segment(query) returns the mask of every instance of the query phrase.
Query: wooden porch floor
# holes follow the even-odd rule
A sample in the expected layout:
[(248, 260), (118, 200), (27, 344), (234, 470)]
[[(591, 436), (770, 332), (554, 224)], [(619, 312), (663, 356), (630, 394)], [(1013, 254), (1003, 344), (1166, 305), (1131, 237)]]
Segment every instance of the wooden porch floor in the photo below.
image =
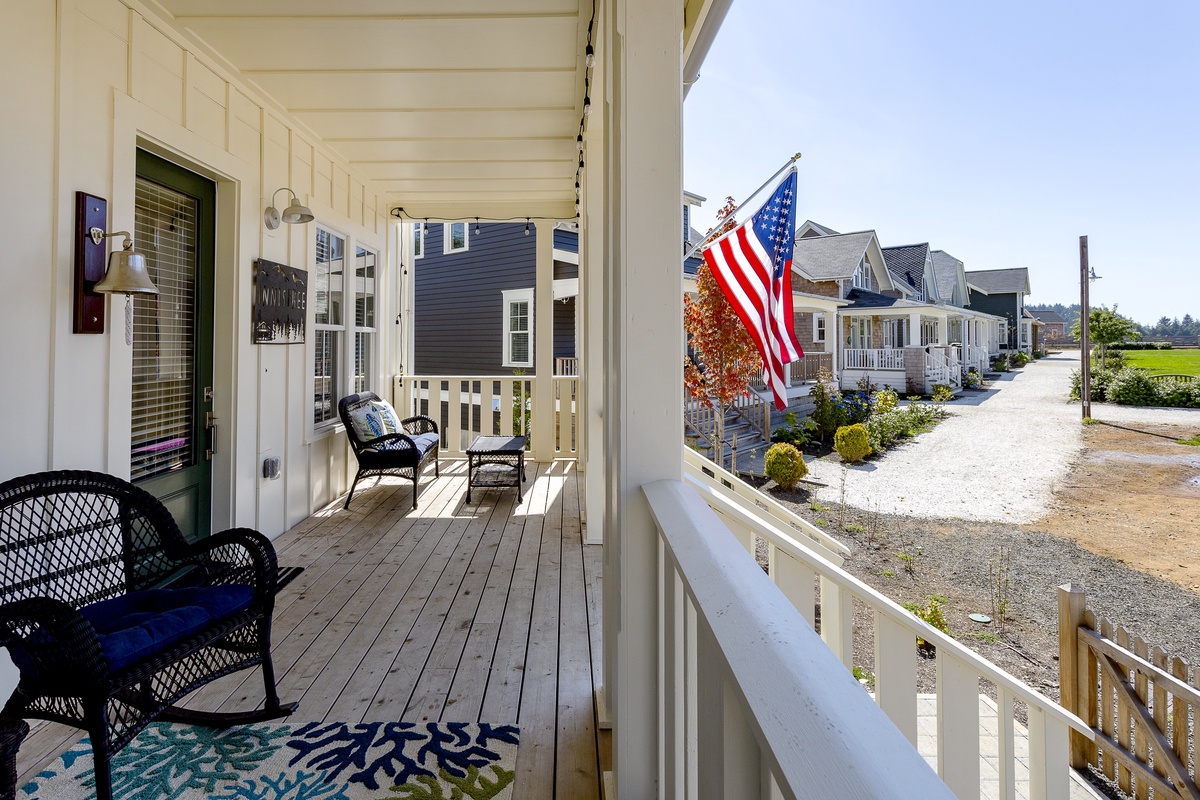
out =
[[(581, 486), (573, 461), (546, 464), (529, 464), (525, 500), (518, 506), (514, 490), (475, 490), (472, 505), (465, 505), (466, 462), (443, 462), (441, 479), (425, 478), (417, 510), (411, 510), (411, 482), (389, 479), (359, 490), (349, 512), (338, 501), (275, 540), (280, 566), (302, 566), (306, 570), (279, 594), (274, 617), (273, 652), (281, 699), (300, 703), (290, 721), (477, 721), (520, 725), (521, 733), (514, 798), (599, 799), (601, 752), (607, 769), (608, 733), (597, 730), (594, 699), (600, 676), (601, 548), (582, 544), (579, 509)], [(193, 694), (186, 704), (198, 708), (244, 711), (261, 702), (261, 673), (256, 670), (228, 677)], [(18, 767), (23, 783), (83, 734), (61, 725), (39, 724), (21, 748)]]

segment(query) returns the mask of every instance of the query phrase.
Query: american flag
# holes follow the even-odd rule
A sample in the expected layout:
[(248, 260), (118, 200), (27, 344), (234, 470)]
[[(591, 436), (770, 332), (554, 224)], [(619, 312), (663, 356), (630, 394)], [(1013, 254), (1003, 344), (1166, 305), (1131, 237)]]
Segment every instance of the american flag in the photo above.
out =
[(769, 200), (749, 220), (712, 243), (704, 252), (704, 258), (726, 297), (751, 335), (762, 356), (765, 380), (771, 387), (777, 409), (782, 410), (787, 406), (784, 366), (804, 356), (794, 334), (790, 276), (794, 235), (793, 203), (797, 184), (796, 172), (794, 168), (777, 188)]

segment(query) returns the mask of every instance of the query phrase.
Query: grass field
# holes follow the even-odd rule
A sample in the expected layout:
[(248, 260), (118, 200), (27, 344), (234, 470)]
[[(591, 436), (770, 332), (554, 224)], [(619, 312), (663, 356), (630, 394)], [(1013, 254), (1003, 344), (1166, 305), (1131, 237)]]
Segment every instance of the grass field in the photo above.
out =
[(1126, 364), (1150, 370), (1153, 374), (1174, 373), (1200, 375), (1200, 349), (1178, 349), (1174, 350), (1155, 350), (1125, 351)]

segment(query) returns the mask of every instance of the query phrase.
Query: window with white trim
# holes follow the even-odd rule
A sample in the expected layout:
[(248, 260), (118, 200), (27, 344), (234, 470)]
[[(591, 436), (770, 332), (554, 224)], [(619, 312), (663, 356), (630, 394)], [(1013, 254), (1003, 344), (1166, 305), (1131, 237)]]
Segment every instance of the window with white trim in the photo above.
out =
[(346, 327), (343, 315), (343, 299), (346, 240), (342, 237), (317, 225), (316, 230), (316, 256), (312, 278), (314, 313), (313, 337), (314, 341), (314, 398), (313, 421), (316, 427), (333, 425), (337, 418), (337, 401), (345, 394), (342, 364)]
[(903, 348), (903, 321), (898, 319), (889, 319), (883, 321), (883, 347), (887, 349)]
[(871, 325), (872, 321), (870, 317), (850, 317), (850, 345), (851, 349), (871, 349)]
[[(382, 266), (378, 250), (358, 241), (353, 235), (341, 234), (319, 224), (315, 228), (315, 256), (310, 273), (310, 303), (313, 309), (312, 344), (313, 407), (311, 432), (321, 434), (331, 430), (339, 421), (337, 406), (340, 399), (348, 394), (378, 390), (379, 338), (377, 324), (376, 294)], [(353, 262), (348, 261), (353, 252)]]
[(422, 258), (424, 254), (424, 250), (423, 245), (424, 241), (425, 227), (423, 222), (414, 222), (412, 225), (414, 259)]
[(814, 324), (813, 333), (813, 343), (822, 343), (826, 341), (826, 318), (824, 313), (813, 313)]
[(852, 285), (856, 288), (870, 290), (871, 286), (871, 268), (869, 262), (865, 256), (857, 267), (853, 276)]
[(452, 222), (443, 224), (443, 254), (462, 252), (469, 250), (468, 227), (467, 222)]
[(938, 333), (939, 323), (935, 320), (922, 319), (920, 326), (920, 342), (921, 346), (925, 346), (938, 343)]
[(534, 299), (533, 288), (528, 289), (506, 290), (502, 292), (504, 313), (503, 366), (517, 368), (533, 366), (533, 329)]
[(374, 368), (377, 345), (375, 294), (378, 271), (378, 255), (375, 251), (356, 245), (355, 252), (354, 300), (355, 310), (353, 391), (357, 393), (376, 389)]

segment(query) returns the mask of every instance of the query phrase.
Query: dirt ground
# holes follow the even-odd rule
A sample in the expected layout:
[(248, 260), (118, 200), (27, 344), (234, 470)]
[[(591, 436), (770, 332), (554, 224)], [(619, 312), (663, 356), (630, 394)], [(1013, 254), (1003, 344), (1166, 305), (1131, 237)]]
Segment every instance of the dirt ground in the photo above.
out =
[(1088, 550), (1124, 562), (1148, 574), (1166, 579), (1200, 592), (1200, 560), (1196, 556), (1200, 541), (1200, 448), (1176, 443), (1200, 432), (1179, 427), (1099, 423), (1084, 428), (1085, 456), (1056, 492), (1052, 513), (1029, 528), (1068, 538)]
[[(1175, 443), (1200, 431), (1162, 426), (1095, 424), (1085, 428), (1085, 452), (1056, 493), (1050, 515), (1030, 525), (913, 518), (814, 502), (805, 490), (771, 493), (803, 516), (849, 544), (853, 552), (844, 567), (898, 602), (927, 604), (931, 597), (940, 598), (951, 635), (1048, 696), (1058, 699), (1057, 586), (1070, 582), (1086, 587), (1088, 607), (1195, 665), (1200, 665), (1200, 527), (1200, 448)], [(870, 672), (874, 668), (871, 616), (861, 608), (856, 615), (855, 664)], [(935, 660), (919, 659), (919, 681), (924, 692), (935, 689)], [(997, 618), (983, 625), (969, 619), (973, 611)]]

